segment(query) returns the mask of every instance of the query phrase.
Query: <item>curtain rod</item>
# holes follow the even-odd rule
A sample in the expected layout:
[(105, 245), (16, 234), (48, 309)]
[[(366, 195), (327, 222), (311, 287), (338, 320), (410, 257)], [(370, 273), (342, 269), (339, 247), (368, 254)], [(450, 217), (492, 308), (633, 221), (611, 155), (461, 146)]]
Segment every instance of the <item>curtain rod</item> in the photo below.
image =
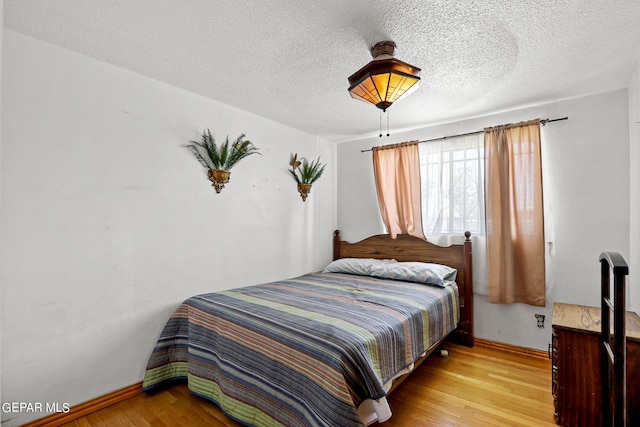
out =
[[(438, 138), (423, 140), (417, 141), (420, 143), (431, 142), (435, 141), (444, 140), (450, 138), (465, 136), (477, 134), (484, 133), (484, 128), (483, 130), (453, 135), (440, 137)], [(545, 119), (539, 121), (544, 127), (548, 123), (565, 120), (568, 120), (568, 116), (560, 118), (552, 119)], [(374, 149), (366, 149), (361, 151), (361, 153), (372, 151)]]

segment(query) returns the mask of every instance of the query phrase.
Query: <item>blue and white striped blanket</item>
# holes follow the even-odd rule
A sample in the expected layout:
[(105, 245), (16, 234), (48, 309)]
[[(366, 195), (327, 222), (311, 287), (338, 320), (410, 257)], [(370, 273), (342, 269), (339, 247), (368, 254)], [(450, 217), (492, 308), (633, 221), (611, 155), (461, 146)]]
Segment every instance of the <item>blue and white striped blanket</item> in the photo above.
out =
[(252, 426), (362, 426), (357, 409), (365, 399), (377, 399), (386, 395), (383, 385), (456, 327), (459, 317), (457, 286), (440, 287), (336, 273), (314, 273), (287, 280), (196, 296), (185, 301), (169, 319), (148, 362), (143, 387), (148, 391), (173, 380), (187, 380), (190, 391), (218, 404), (226, 414), (244, 424)]

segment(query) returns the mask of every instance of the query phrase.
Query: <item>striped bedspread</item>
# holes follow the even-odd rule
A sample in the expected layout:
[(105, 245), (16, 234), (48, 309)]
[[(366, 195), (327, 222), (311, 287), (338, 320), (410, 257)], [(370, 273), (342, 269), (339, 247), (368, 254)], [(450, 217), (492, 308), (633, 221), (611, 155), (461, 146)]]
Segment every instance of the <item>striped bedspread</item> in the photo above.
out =
[(191, 297), (179, 306), (167, 323), (148, 362), (143, 385), (145, 392), (173, 380), (187, 380), (190, 391), (218, 404), (227, 415), (244, 424), (254, 426), (362, 426), (356, 407), (365, 400), (385, 397), (384, 385), (456, 326), (458, 319), (458, 297), (456, 284), (445, 288), (353, 275), (329, 273), (313, 273), (287, 280)]

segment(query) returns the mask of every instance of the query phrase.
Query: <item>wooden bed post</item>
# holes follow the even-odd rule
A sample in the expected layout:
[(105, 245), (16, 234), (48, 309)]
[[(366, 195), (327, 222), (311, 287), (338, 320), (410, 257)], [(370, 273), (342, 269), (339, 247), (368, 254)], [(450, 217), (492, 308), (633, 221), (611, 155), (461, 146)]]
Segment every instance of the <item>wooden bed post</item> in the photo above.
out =
[(464, 321), (461, 326), (464, 331), (463, 341), (465, 346), (474, 347), (474, 339), (473, 316), (474, 311), (473, 306), (474, 302), (472, 261), (472, 249), (470, 237), (471, 233), (466, 230), (463, 250), (465, 274), (464, 283), (464, 305), (460, 310), (464, 312), (464, 316), (461, 312), (461, 317)]
[(339, 229), (334, 231), (333, 250), (333, 260), (336, 260), (340, 258), (340, 233)]
[(474, 328), (473, 315), (474, 311), (473, 290), (472, 253), (472, 243), (470, 239), (471, 233), (467, 230), (464, 234), (465, 238), (462, 249), (462, 253), (464, 269), (464, 277), (462, 281), (458, 283), (461, 298), (460, 305), (460, 318), (457, 329), (452, 334), (452, 342), (469, 347), (474, 347)]

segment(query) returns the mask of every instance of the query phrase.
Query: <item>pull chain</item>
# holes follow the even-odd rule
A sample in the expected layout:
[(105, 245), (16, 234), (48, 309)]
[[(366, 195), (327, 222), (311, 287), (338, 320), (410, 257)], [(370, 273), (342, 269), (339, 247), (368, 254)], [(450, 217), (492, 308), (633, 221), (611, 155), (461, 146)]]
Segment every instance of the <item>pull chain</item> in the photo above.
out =
[(387, 118), (387, 137), (391, 136), (390, 135), (389, 130), (389, 114), (390, 113), (386, 112)]
[(387, 131), (386, 136), (388, 137), (390, 136), (389, 127), (389, 113), (385, 110), (380, 110), (379, 117), (379, 137), (381, 137), (383, 136), (382, 129), (382, 114), (385, 113), (387, 118)]

